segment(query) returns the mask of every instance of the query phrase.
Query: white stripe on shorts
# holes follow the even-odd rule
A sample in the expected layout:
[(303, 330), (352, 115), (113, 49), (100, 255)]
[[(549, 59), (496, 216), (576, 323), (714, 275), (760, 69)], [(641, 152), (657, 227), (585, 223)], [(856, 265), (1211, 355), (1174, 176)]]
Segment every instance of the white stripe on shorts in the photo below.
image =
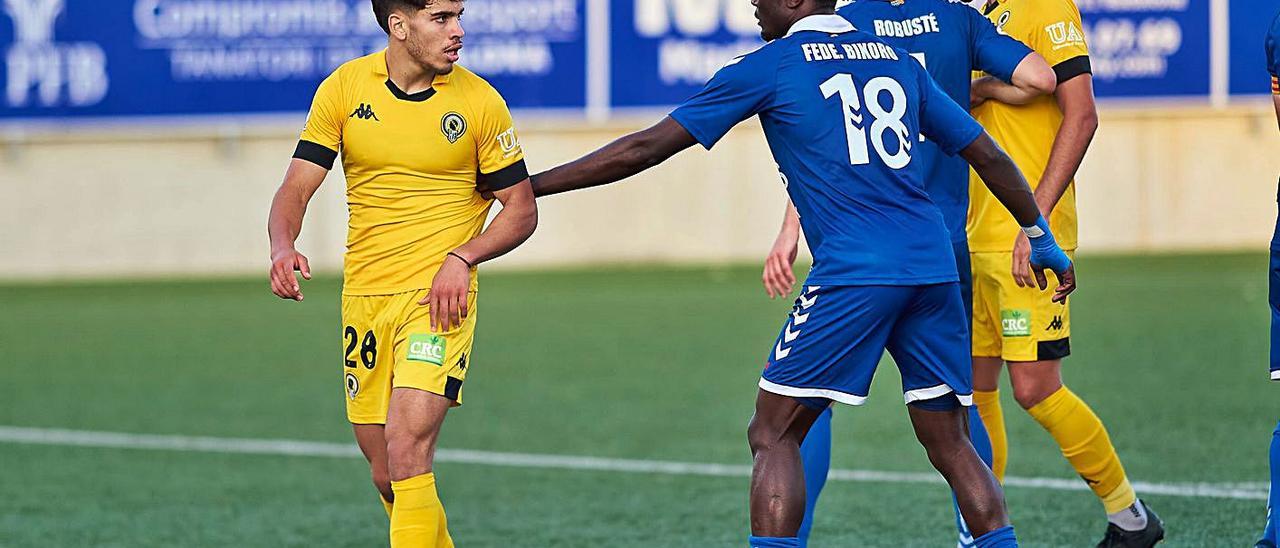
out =
[[(938, 398), (955, 391), (947, 385), (943, 384), (932, 387), (908, 391), (904, 395), (907, 404), (917, 401), (923, 401)], [(963, 406), (972, 406), (972, 395), (961, 395), (957, 394), (956, 397)]]
[(760, 378), (759, 387), (764, 390), (775, 394), (792, 397), (811, 398), (823, 398), (854, 406), (864, 405), (867, 397), (824, 389), (802, 388), (791, 387), (777, 384)]

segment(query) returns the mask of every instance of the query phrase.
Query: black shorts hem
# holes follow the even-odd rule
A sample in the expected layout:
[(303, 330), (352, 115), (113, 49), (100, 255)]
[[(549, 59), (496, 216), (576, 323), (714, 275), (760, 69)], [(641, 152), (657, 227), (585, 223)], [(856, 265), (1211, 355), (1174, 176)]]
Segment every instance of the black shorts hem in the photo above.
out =
[(1052, 341), (1042, 341), (1037, 343), (1037, 361), (1059, 360), (1068, 357), (1071, 353), (1069, 337), (1064, 338)]

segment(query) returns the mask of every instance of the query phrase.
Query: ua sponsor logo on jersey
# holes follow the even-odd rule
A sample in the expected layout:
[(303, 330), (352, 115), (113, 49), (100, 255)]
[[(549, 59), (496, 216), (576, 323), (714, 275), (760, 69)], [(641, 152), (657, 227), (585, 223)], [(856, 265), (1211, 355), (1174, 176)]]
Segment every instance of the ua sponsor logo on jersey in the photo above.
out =
[(361, 103), (352, 113), (348, 118), (358, 118), (362, 120), (366, 120), (381, 121), (379, 119), (373, 110), (370, 104)]
[(1055, 49), (1076, 45), (1080, 45), (1084, 43), (1084, 35), (1074, 22), (1062, 21), (1046, 26), (1045, 30), (1054, 46)]
[(520, 144), (514, 128), (513, 127), (498, 135), (496, 139), (504, 154), (504, 156), (510, 156), (519, 150)]

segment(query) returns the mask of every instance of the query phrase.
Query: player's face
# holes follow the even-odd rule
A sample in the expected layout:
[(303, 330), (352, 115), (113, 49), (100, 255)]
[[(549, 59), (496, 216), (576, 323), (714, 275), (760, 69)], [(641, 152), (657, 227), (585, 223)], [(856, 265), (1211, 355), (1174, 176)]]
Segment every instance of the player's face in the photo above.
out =
[(784, 13), (782, 0), (751, 0), (752, 5), (755, 6), (755, 16), (761, 28), (761, 37), (766, 41), (771, 41), (783, 36), (787, 30), (786, 23), (787, 18)]
[(408, 21), (404, 40), (407, 51), (420, 64), (438, 74), (449, 74), (460, 57), (460, 51), (463, 46), (462, 40), (465, 34), (461, 24), (461, 17), (464, 9), (462, 0), (438, 0), (431, 3), (425, 8), (416, 12)]

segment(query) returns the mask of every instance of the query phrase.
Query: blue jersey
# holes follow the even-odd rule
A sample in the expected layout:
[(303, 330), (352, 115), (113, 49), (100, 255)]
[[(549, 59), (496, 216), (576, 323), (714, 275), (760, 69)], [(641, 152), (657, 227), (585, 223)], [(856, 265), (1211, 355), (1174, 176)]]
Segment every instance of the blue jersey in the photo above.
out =
[[(860, 30), (871, 33), (892, 46), (906, 50), (922, 64), (947, 95), (958, 104), (968, 109), (972, 71), (985, 72), (1009, 83), (1017, 66), (1032, 50), (1017, 40), (999, 33), (991, 22), (974, 8), (948, 0), (858, 0), (837, 12)], [(969, 199), (969, 167), (962, 158), (944, 154), (934, 143), (924, 142), (916, 156), (926, 173), (926, 189), (943, 214), (954, 241), (964, 241)]]
[[(1273, 94), (1280, 95), (1280, 14), (1278, 14), (1272, 23), (1265, 42), (1267, 69), (1270, 75)], [(1280, 251), (1280, 220), (1278, 220), (1270, 247), (1274, 251)], [(1277, 201), (1280, 202), (1280, 185), (1278, 185), (1277, 194)]]
[(1265, 42), (1267, 66), (1267, 69), (1273, 80), (1273, 92), (1280, 93), (1275, 87), (1276, 80), (1280, 78), (1280, 14), (1277, 14), (1276, 19), (1273, 21)]
[(917, 61), (835, 15), (813, 15), (796, 22), (789, 34), (733, 61), (717, 72), (704, 89), (670, 114), (708, 150), (736, 124), (758, 114), (768, 142), (798, 213), (815, 260), (808, 283), (812, 285), (918, 285), (958, 281), (949, 235), (942, 216), (924, 189), (924, 169), (918, 169), (921, 133), (950, 155), (973, 143), (983, 129), (936, 85)]

